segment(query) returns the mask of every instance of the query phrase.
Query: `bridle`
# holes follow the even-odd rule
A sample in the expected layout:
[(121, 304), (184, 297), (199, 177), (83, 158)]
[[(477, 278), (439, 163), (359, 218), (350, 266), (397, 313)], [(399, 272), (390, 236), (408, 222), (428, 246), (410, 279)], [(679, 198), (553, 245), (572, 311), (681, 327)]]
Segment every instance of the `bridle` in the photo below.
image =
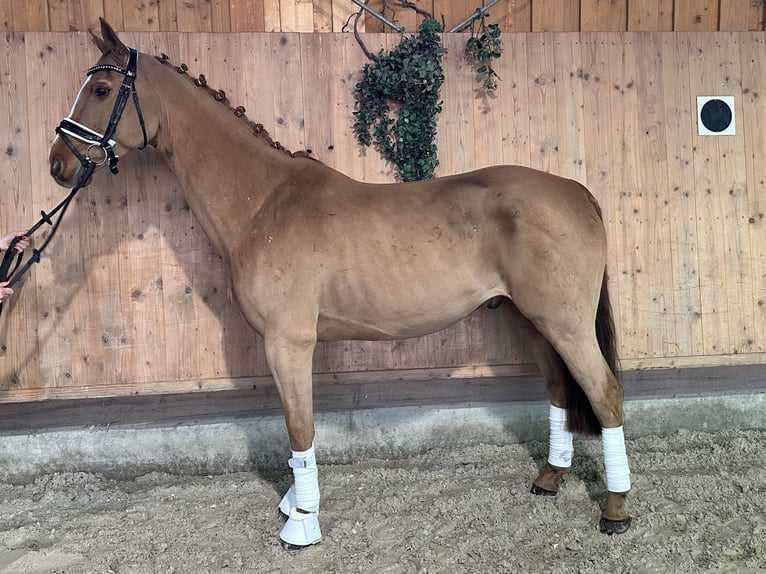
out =
[[(123, 74), (124, 78), (117, 95), (109, 122), (103, 134), (69, 118), (63, 119), (55, 131), (86, 169), (91, 165), (98, 167), (108, 162), (110, 170), (114, 174), (118, 173), (117, 164), (119, 159), (114, 151), (115, 141), (111, 139), (116, 129), (129, 98), (131, 94), (137, 113), (143, 136), (143, 144), (137, 149), (144, 149), (147, 144), (147, 136), (143, 117), (137, 93), (134, 86), (136, 76), (137, 58), (137, 50), (130, 48), (127, 69), (111, 64), (104, 64), (93, 66), (87, 70), (86, 75), (90, 76), (98, 71), (110, 71)], [(74, 138), (89, 145), (84, 155), (77, 150), (70, 138)], [(91, 157), (92, 149), (100, 149), (104, 156), (99, 161), (94, 161)]]
[[(122, 74), (124, 77), (118, 92), (107, 127), (103, 134), (69, 118), (63, 119), (55, 130), (57, 134), (80, 162), (84, 170), (77, 183), (64, 200), (48, 213), (41, 211), (41, 219), (25, 233), (28, 238), (45, 223), (52, 226), (51, 232), (39, 249), (34, 249), (32, 254), (23, 267), (19, 268), (23, 256), (21, 252), (16, 253), (14, 249), (20, 238), (15, 238), (10, 244), (0, 264), (0, 282), (9, 281), (8, 288), (17, 283), (33, 264), (38, 263), (41, 255), (55, 234), (62, 219), (69, 205), (78, 191), (84, 186), (97, 168), (107, 163), (112, 174), (118, 174), (117, 164), (119, 159), (114, 150), (116, 143), (112, 138), (131, 95), (136, 109), (143, 136), (143, 143), (138, 149), (144, 149), (148, 143), (144, 120), (135, 86), (138, 52), (130, 47), (127, 68), (109, 64), (95, 65), (87, 70), (86, 75), (89, 76), (100, 71), (110, 71)], [(79, 152), (70, 138), (89, 144), (84, 154)], [(97, 149), (104, 155), (96, 161), (92, 158), (92, 152)], [(55, 221), (51, 218), (60, 212)], [(0, 301), (0, 313), (3, 305)]]

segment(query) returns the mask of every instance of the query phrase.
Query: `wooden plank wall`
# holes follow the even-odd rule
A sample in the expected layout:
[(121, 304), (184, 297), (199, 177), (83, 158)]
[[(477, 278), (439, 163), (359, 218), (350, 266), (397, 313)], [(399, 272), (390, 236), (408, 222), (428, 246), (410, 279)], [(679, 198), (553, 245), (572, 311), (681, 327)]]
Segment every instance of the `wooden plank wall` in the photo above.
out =
[[(623, 368), (756, 364), (766, 361), (766, 161), (766, 47), (763, 32), (695, 33), (505, 33), (505, 53), (498, 63), (501, 88), (491, 97), (478, 95), (471, 71), (461, 55), (466, 35), (446, 35), (444, 108), (439, 120), (440, 175), (498, 163), (520, 163), (580, 180), (592, 190), (603, 206), (610, 242), (611, 287)], [(241, 388), (269, 385), (262, 345), (229, 302), (226, 272), (186, 205), (176, 180), (155, 152), (148, 150), (125, 156), (116, 177), (102, 171), (78, 197), (47, 254), (6, 305), (0, 324), (0, 402)], [(357, 178), (372, 181), (391, 181), (391, 169), (373, 152), (359, 150), (352, 136), (353, 82), (365, 59), (352, 34), (186, 34), (125, 32), (123, 40), (146, 52), (167, 54), (175, 63), (184, 62), (268, 127), (275, 138), (291, 149), (311, 148), (322, 161)], [(97, 53), (85, 34), (7, 33), (0, 63), (2, 157), (0, 163), (0, 229), (18, 229), (30, 224), (65, 195), (48, 177), (47, 154), (55, 126), (66, 113)], [(523, 345), (510, 334), (503, 312), (483, 309), (451, 328), (428, 337), (399, 342), (323, 344), (317, 348), (315, 366), (320, 383), (497, 375), (530, 372)], [(699, 137), (696, 128), (696, 95), (733, 95), (736, 103), (737, 136)], [(398, 35), (367, 34), (369, 48), (395, 45)]]
[[(157, 0), (150, 2), (142, 0), (0, 0), (0, 21), (5, 31), (80, 31), (97, 26), (99, 16), (103, 16), (118, 30), (141, 31), (231, 32), (341, 32), (347, 21), (358, 9), (350, 0)], [(491, 20), (500, 23), (505, 32), (588, 31), (750, 31), (764, 29), (764, 1), (759, 0), (502, 0), (490, 10)], [(443, 17), (448, 29), (489, 0), (417, 0), (417, 5), (437, 17)], [(411, 10), (396, 8), (396, 0), (369, 0), (370, 7), (387, 15), (409, 31), (415, 31), (419, 17)], [(360, 31), (384, 32), (383, 25), (375, 18), (367, 15), (360, 23)]]

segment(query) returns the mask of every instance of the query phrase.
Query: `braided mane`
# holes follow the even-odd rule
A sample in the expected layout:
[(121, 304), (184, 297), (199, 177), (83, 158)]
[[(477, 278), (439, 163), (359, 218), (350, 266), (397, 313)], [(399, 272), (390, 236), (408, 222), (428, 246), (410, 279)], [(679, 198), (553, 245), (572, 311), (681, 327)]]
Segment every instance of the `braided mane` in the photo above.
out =
[[(311, 150), (302, 150), (293, 152), (284, 147), (281, 143), (272, 139), (268, 132), (261, 123), (254, 122), (247, 117), (243, 106), (233, 107), (227, 97), (223, 90), (216, 90), (208, 86), (207, 81), (204, 75), (200, 74), (197, 78), (193, 78), (187, 74), (189, 68), (183, 63), (179, 66), (175, 67), (176, 71), (180, 74), (186, 75), (197, 86), (205, 90), (217, 101), (229, 107), (235, 116), (243, 119), (249, 126), (256, 137), (264, 138), (269, 146), (280, 151), (291, 158), (303, 157), (318, 161), (320, 161), (311, 156)], [(168, 56), (163, 53), (159, 56), (155, 56), (156, 60), (163, 64), (172, 66)]]

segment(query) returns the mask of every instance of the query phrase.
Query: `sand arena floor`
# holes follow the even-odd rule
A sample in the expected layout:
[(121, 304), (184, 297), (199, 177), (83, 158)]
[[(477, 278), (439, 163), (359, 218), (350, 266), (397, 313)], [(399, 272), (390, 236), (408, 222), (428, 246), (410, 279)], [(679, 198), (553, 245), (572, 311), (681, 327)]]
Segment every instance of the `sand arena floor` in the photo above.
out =
[(25, 484), (0, 485), (0, 571), (17, 574), (322, 573), (647, 573), (766, 573), (766, 431), (685, 432), (666, 437), (646, 437), (627, 441), (634, 485), (628, 508), (634, 517), (634, 526), (625, 536), (607, 537), (596, 531), (600, 505), (605, 498), (600, 441), (577, 439), (574, 465), (557, 498), (534, 497), (527, 490), (547, 454), (545, 442), (433, 450), (404, 460), (365, 460), (350, 465), (321, 465), (323, 542), (293, 555), (282, 550), (277, 539), (280, 526), (274, 509), (291, 479), (287, 471), (269, 474), (255, 472), (212, 476), (181, 476), (157, 473), (124, 479), (82, 473), (43, 475)]

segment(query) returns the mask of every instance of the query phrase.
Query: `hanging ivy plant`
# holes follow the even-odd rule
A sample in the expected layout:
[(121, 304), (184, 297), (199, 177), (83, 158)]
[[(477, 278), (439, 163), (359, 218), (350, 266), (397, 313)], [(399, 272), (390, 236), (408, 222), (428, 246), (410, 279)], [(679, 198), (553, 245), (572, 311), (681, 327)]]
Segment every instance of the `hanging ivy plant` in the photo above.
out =
[(404, 182), (431, 178), (439, 162), (435, 142), (437, 115), (442, 109), (439, 94), (444, 78), (442, 63), (444, 51), (440, 36), (443, 26), (432, 17), (423, 21), (417, 34), (405, 38), (387, 54), (383, 49), (361, 71), (355, 90), (356, 111), (353, 130), (359, 144), (366, 147), (374, 144), (384, 157), (396, 165), (400, 177)]
[(502, 41), (500, 37), (501, 31), (497, 24), (486, 25), (483, 16), (480, 20), (479, 31), (475, 32), (472, 26), (472, 34), (466, 43), (465, 54), (466, 59), (476, 65), (476, 72), (481, 79), (482, 87), (488, 91), (494, 91), (498, 85), (499, 78), (492, 66), (492, 60), (500, 57), (502, 52)]

